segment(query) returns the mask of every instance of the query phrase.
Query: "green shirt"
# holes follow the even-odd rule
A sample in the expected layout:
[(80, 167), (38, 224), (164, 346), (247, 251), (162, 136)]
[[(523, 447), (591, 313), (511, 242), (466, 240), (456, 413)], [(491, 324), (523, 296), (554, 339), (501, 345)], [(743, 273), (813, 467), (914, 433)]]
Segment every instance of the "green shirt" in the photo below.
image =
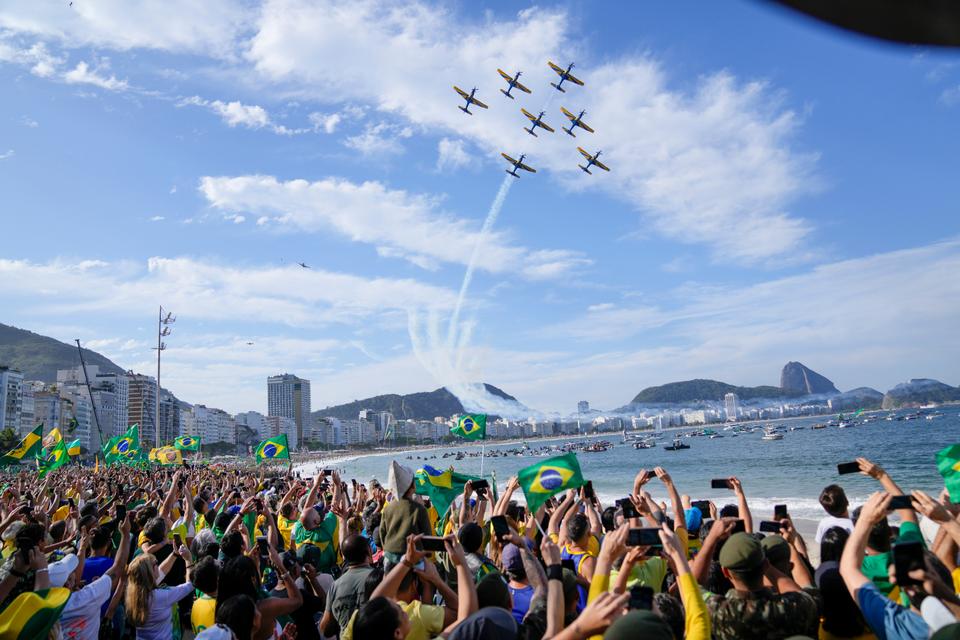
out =
[(318, 572), (322, 572), (336, 565), (337, 551), (334, 543), (337, 529), (338, 519), (333, 513), (328, 513), (319, 525), (310, 531), (298, 520), (292, 530), (291, 535), (298, 548), (306, 544), (312, 545), (318, 548), (321, 553), (319, 565), (315, 566)]
[[(884, 595), (889, 595), (894, 586), (889, 581), (888, 567), (892, 560), (892, 550), (878, 554), (865, 556), (861, 566), (862, 573), (873, 582)], [(899, 537), (895, 541), (896, 543), (905, 542), (923, 541), (918, 525), (912, 522), (903, 522), (900, 527)]]

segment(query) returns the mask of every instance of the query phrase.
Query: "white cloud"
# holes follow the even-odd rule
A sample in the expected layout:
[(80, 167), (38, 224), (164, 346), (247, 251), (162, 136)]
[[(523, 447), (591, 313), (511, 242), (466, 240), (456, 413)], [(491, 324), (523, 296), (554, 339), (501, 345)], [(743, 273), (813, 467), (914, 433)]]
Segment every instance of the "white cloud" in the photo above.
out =
[(355, 150), (366, 156), (374, 156), (395, 155), (403, 153), (404, 149), (401, 140), (409, 138), (414, 134), (411, 128), (383, 122), (367, 125), (361, 133), (344, 139), (345, 146)]
[(51, 54), (44, 43), (40, 42), (31, 44), (28, 48), (23, 48), (3, 38), (4, 34), (0, 33), (0, 61), (7, 62), (29, 67), (32, 74), (44, 78), (53, 76), (58, 66), (63, 63), (66, 59)]
[(154, 257), (145, 263), (109, 263), (97, 261), (35, 263), (21, 260), (0, 260), (0, 292), (16, 300), (23, 313), (55, 315), (105, 311), (120, 316), (137, 316), (152, 308), (158, 299), (184, 315), (202, 319), (314, 327), (333, 322), (351, 322), (370, 316), (377, 317), (415, 307), (446, 309), (453, 305), (455, 297), (451, 291), (409, 279), (367, 278), (315, 268), (307, 270), (296, 267), (232, 267), (186, 258)]
[[(347, 6), (300, 0), (271, 0), (266, 3), (247, 55), (263, 78), (323, 101), (342, 100), (366, 102), (428, 130), (456, 133), (478, 145), (491, 158), (518, 145), (517, 104), (504, 102), (496, 91), (500, 83), (493, 70), (500, 66), (523, 70), (534, 93), (528, 106), (534, 111), (547, 98), (547, 121), (559, 125), (558, 105), (589, 110), (585, 119), (597, 133), (578, 133), (577, 142), (592, 151), (603, 149), (613, 172), (587, 177), (575, 167), (580, 158), (564, 133), (541, 135), (530, 162), (557, 173), (571, 189), (598, 189), (629, 202), (660, 233), (681, 242), (710, 245), (718, 258), (740, 262), (760, 262), (797, 251), (811, 230), (809, 223), (786, 212), (788, 204), (811, 186), (815, 155), (795, 152), (790, 145), (799, 123), (796, 113), (783, 106), (783, 97), (762, 82), (742, 82), (725, 71), (703, 77), (689, 89), (675, 89), (661, 64), (650, 57), (632, 56), (593, 65), (569, 32), (570, 16), (560, 9), (523, 10), (512, 20), (489, 19), (481, 24), (466, 21), (449, 10), (421, 3), (354, 2)], [(585, 59), (581, 73), (587, 87), (572, 87), (566, 95), (551, 95), (546, 87), (552, 73), (543, 63), (562, 51), (565, 58)], [(421, 78), (450, 78), (468, 88), (478, 84), (481, 98), (491, 103), (491, 109), (469, 118), (454, 107), (458, 99), (446, 83), (424, 83)], [(389, 143), (376, 151), (398, 149)]]
[(942, 90), (940, 97), (940, 102), (945, 105), (951, 107), (960, 104), (960, 85), (959, 85)]
[(308, 116), (316, 131), (322, 131), (328, 134), (334, 133), (338, 125), (342, 121), (342, 116), (338, 113), (326, 114), (318, 112), (312, 112)]
[(63, 73), (63, 80), (69, 84), (87, 84), (111, 91), (122, 91), (130, 87), (125, 80), (119, 80), (113, 75), (108, 76), (103, 75), (101, 71), (96, 69), (91, 69), (87, 62), (81, 61), (71, 70)]
[(21, 124), (29, 128), (35, 128), (39, 127), (39, 123), (31, 118), (27, 116), (22, 116), (20, 120)]
[(75, 1), (72, 7), (65, 3), (37, 2), (33, 0), (6, 0), (0, 10), (0, 28), (15, 32), (59, 41), (70, 47), (93, 47), (123, 50), (142, 48), (158, 49), (179, 53), (198, 53), (231, 58), (238, 45), (240, 36), (249, 26), (256, 9), (251, 4), (229, 0), (206, 0), (202, 3), (191, 0), (143, 0), (133, 3), (122, 0)]
[(148, 219), (153, 222), (157, 222), (165, 220), (165, 216), (157, 215), (153, 216)]
[(8, 149), (6, 152), (0, 153), (0, 160), (8, 159), (14, 156), (16, 152), (12, 149)]
[[(378, 182), (355, 183), (342, 179), (332, 178), (311, 182), (303, 180), (278, 181), (274, 176), (204, 177), (199, 189), (212, 206), (227, 213), (245, 212), (258, 215), (257, 225), (311, 232), (335, 231), (355, 241), (375, 245), (380, 256), (404, 258), (425, 268), (435, 268), (437, 262), (466, 264), (471, 254), (462, 247), (472, 247), (479, 239), (476, 223), (454, 217), (444, 211), (439, 199), (391, 189)], [(533, 251), (513, 244), (504, 232), (493, 232), (487, 236), (479, 253), (478, 267), (487, 271), (501, 273), (518, 271), (533, 280), (554, 277), (589, 263), (581, 254), (563, 250), (547, 250)]]
[(444, 137), (439, 141), (438, 146), (437, 170), (442, 172), (459, 169), (472, 164), (473, 160), (471, 156), (466, 150), (466, 145), (463, 140)]
[(265, 108), (257, 105), (245, 105), (238, 101), (225, 102), (218, 100), (209, 101), (198, 96), (193, 96), (180, 100), (176, 105), (181, 106), (197, 106), (205, 108), (218, 115), (231, 128), (239, 126), (255, 130), (264, 128), (281, 135), (291, 135), (306, 132), (302, 129), (290, 129), (274, 122)]

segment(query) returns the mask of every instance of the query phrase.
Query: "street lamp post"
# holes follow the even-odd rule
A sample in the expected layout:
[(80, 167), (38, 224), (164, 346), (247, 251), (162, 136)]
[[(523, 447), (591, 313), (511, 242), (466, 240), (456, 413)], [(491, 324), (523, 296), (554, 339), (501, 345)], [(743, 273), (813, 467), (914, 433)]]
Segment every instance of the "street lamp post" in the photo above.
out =
[(170, 335), (171, 331), (170, 325), (176, 321), (176, 317), (169, 310), (164, 317), (164, 311), (161, 304), (159, 311), (158, 322), (157, 363), (156, 394), (155, 409), (155, 446), (159, 447), (161, 442), (160, 431), (160, 414), (161, 392), (160, 380), (161, 366), (161, 352), (167, 348), (162, 338)]

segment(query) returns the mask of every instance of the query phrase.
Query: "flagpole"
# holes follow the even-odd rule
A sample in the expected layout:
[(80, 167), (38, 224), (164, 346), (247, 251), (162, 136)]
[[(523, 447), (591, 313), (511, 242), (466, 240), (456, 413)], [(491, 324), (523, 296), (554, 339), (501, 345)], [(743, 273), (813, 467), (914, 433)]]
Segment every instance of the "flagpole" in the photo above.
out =
[(483, 476), (483, 472), (485, 456), (485, 438), (481, 443), (481, 456), (480, 475), (481, 479)]

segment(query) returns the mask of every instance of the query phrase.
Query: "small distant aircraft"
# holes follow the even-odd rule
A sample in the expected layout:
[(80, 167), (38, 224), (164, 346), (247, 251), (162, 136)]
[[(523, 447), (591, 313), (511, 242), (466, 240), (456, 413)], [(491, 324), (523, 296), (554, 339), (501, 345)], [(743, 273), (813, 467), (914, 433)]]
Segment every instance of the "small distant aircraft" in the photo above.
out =
[(541, 111), (538, 116), (535, 116), (529, 112), (522, 108), (521, 109), (522, 113), (530, 120), (532, 124), (529, 128), (524, 127), (524, 130), (528, 132), (531, 136), (537, 137), (534, 131), (538, 126), (550, 132), (554, 132), (554, 129), (542, 121), (542, 118), (545, 112)]
[(548, 64), (561, 78), (558, 84), (551, 83), (551, 85), (559, 91), (565, 93), (565, 91), (562, 87), (563, 81), (569, 81), (581, 86), (583, 86), (584, 82), (573, 76), (570, 72), (575, 65), (571, 62), (565, 71), (560, 67), (552, 62), (548, 62)]
[(585, 124), (582, 120), (582, 118), (587, 111), (582, 110), (576, 117), (572, 113), (561, 106), (561, 111), (571, 122), (570, 127), (568, 128), (561, 127), (563, 131), (573, 137), (576, 137), (573, 131), (577, 126), (587, 131), (593, 133), (594, 131), (591, 127)]
[(311, 269), (311, 267), (305, 263), (303, 262), (298, 262), (297, 264), (303, 268), (306, 269)]
[(454, 86), (455, 91), (463, 98), (467, 101), (465, 106), (459, 106), (458, 108), (470, 115), (473, 113), (469, 111), (469, 106), (473, 104), (481, 108), (487, 109), (489, 107), (478, 99), (474, 97), (474, 95), (478, 88), (475, 88), (468, 94), (457, 86)]
[(518, 71), (515, 76), (511, 78), (511, 76), (503, 70), (498, 68), (498, 72), (502, 78), (506, 80), (508, 84), (508, 88), (505, 92), (502, 88), (500, 91), (507, 97), (514, 100), (514, 96), (511, 95), (511, 91), (516, 88), (528, 94), (532, 93), (530, 89), (523, 85), (518, 80), (522, 72)]
[(250, 341), (246, 342), (246, 345), (250, 346), (255, 344), (253, 343), (255, 342), (251, 342)]
[(535, 169), (523, 163), (525, 154), (521, 154), (519, 160), (516, 160), (504, 153), (500, 153), (507, 161), (513, 165), (513, 170), (506, 170), (507, 173), (517, 178), (521, 177), (516, 173), (517, 169), (523, 169), (532, 173), (536, 173)]
[(581, 147), (577, 147), (578, 151), (585, 157), (587, 158), (587, 162), (586, 166), (578, 165), (579, 168), (588, 174), (592, 174), (589, 170), (589, 166), (595, 166), (609, 172), (609, 168), (598, 160), (599, 157), (603, 151), (598, 151), (597, 153), (592, 155)]

